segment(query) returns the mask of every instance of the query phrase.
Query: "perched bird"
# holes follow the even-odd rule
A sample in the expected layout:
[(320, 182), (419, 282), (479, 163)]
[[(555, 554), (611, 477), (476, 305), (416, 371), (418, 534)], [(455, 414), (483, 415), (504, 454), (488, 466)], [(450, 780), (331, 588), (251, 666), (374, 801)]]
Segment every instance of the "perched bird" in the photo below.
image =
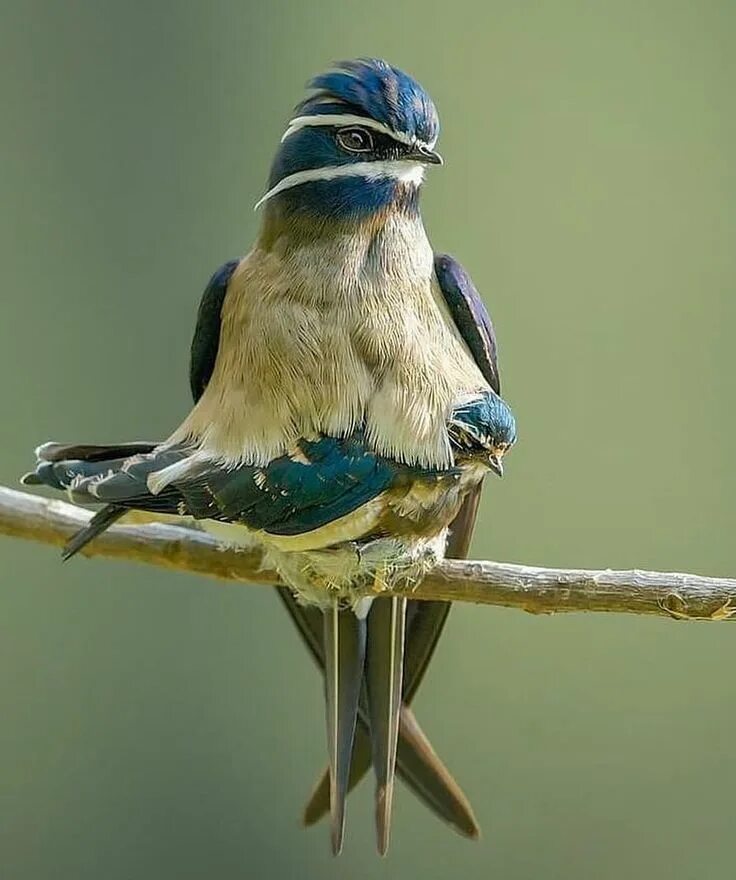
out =
[(329, 768), (318, 784), (304, 815), (308, 825), (330, 808), (333, 852), (342, 849), (346, 794), (372, 764), (376, 778), (375, 807), (378, 851), (387, 851), (396, 770), (436, 813), (469, 837), (478, 833), (468, 801), (432, 750), (409, 707), (446, 619), (448, 603), (412, 601), (383, 592), (416, 584), (444, 555), (466, 555), (484, 476), (490, 471), (502, 475), (503, 457), (516, 440), (515, 418), (500, 394), (494, 327), (471, 281), (454, 259), (432, 253), (419, 213), (419, 194), (427, 166), (443, 163), (436, 150), (438, 119), (432, 100), (415, 80), (382, 60), (366, 59), (342, 63), (315, 79), (288, 124), (272, 166), (259, 237), (248, 256), (226, 263), (213, 275), (202, 298), (192, 347), (190, 382), (196, 405), (166, 441), (105, 446), (47, 443), (37, 449), (37, 467), (23, 482), (65, 490), (74, 502), (105, 504), (64, 549), (67, 559), (131, 509), (237, 525), (244, 541), (259, 541), (286, 586), (279, 592), (311, 653), (324, 670)]

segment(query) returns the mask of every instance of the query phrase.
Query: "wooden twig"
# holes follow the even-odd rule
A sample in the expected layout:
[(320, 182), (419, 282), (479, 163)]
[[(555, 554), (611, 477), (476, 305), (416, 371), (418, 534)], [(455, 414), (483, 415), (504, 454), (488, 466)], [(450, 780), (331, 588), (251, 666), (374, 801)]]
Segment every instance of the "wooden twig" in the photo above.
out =
[[(547, 568), (485, 561), (445, 561), (411, 592), (412, 599), (438, 599), (518, 608), (533, 613), (581, 611), (644, 614), (691, 620), (730, 620), (736, 613), (736, 580), (677, 573)], [(275, 572), (264, 569), (261, 551), (223, 548), (214, 537), (197, 529), (175, 525), (146, 523), (114, 526), (84, 549), (83, 555), (125, 559), (229, 580), (272, 585), (279, 582)], [(60, 501), (50, 500), (0, 486), (0, 534), (60, 546), (91, 517), (88, 512)]]

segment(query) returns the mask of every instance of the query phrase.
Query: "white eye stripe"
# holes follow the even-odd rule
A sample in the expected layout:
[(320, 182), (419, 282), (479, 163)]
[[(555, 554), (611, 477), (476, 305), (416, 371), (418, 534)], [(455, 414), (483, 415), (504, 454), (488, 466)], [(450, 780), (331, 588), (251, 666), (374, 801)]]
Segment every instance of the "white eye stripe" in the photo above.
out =
[(343, 165), (309, 169), (289, 175), (278, 182), (257, 202), (254, 208), (256, 210), (272, 197), (295, 186), (312, 181), (325, 181), (350, 177), (361, 177), (368, 180), (393, 179), (403, 183), (420, 185), (424, 178), (425, 169), (422, 163), (397, 160), (377, 161), (350, 163)]
[(382, 123), (372, 119), (352, 114), (321, 114), (317, 115), (295, 117), (289, 123), (287, 129), (281, 139), (282, 144), (291, 135), (306, 127), (321, 126), (343, 126), (358, 125), (386, 135), (399, 142), (408, 146), (426, 146), (432, 149), (436, 141), (427, 144), (402, 132), (397, 132)]

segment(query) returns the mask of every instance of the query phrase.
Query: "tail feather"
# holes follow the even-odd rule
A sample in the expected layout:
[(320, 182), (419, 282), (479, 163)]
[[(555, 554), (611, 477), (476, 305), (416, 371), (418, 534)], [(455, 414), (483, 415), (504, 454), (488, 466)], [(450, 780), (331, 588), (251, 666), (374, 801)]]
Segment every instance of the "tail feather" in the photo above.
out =
[[(405, 705), (401, 708), (396, 766), (397, 774), (402, 780), (425, 805), (461, 835), (473, 839), (479, 836), (480, 830), (469, 802), (462, 790), (434, 750), (409, 707)], [(371, 767), (372, 760), (370, 734), (362, 724), (356, 729), (348, 790), (352, 790)], [(328, 767), (316, 784), (303, 813), (303, 822), (307, 827), (315, 824), (329, 811), (330, 799), (330, 780)]]
[(406, 611), (407, 600), (401, 596), (375, 600), (368, 616), (368, 633), (366, 655), (366, 680), (373, 763), (376, 779), (375, 814), (378, 853), (384, 855), (388, 849), (393, 798), (402, 690)]
[(335, 856), (342, 850), (345, 821), (345, 802), (347, 794), (351, 759), (364, 668), (366, 637), (366, 624), (349, 609), (340, 610), (336, 600), (331, 608), (324, 612), (325, 675), (326, 709), (330, 766), (330, 790), (332, 851)]
[(477, 839), (481, 833), (469, 800), (434, 750), (430, 742), (420, 727), (411, 709), (405, 706), (401, 710), (399, 750), (398, 760), (400, 761), (404, 778), (411, 779), (412, 788), (436, 814), (442, 818), (461, 835), (471, 839)]
[(66, 561), (71, 558), (123, 516), (127, 512), (125, 508), (112, 505), (107, 505), (94, 515), (87, 525), (73, 535), (65, 545), (62, 551), (62, 559)]
[[(352, 791), (371, 767), (372, 759), (372, 749), (369, 731), (362, 718), (363, 723), (357, 725), (355, 733), (348, 783), (348, 794)], [(318, 780), (307, 802), (302, 815), (302, 822), (305, 827), (309, 827), (315, 824), (330, 812), (331, 793), (330, 789), (331, 781), (329, 764)]]
[[(422, 680), (449, 613), (450, 603), (429, 601), (409, 602), (407, 614), (403, 694), (404, 705), (400, 714), (397, 772), (402, 779), (427, 806), (462, 835), (474, 839), (479, 836), (480, 830), (468, 800), (457, 783), (434, 751), (413, 714), (408, 708)], [(479, 487), (469, 493), (451, 527), (446, 552), (447, 558), (464, 558), (468, 552), (481, 494)], [(281, 597), (307, 646), (320, 666), (324, 665), (319, 634), (310, 623), (310, 609), (298, 605), (290, 591), (282, 589)], [(325, 769), (313, 790), (303, 814), (303, 822), (309, 826), (320, 820), (330, 809), (329, 769)], [(349, 791), (355, 787), (371, 766), (371, 751), (368, 731), (364, 723), (356, 732), (350, 776)]]
[[(470, 804), (460, 788), (432, 748), (410, 709), (404, 705), (401, 709), (397, 755), (397, 773), (404, 783), (436, 814), (462, 835), (473, 838), (478, 836), (479, 830)], [(277, 593), (298, 630), (307, 648), (320, 668), (324, 668), (323, 632), (322, 613), (316, 608), (299, 604), (289, 588), (279, 586)], [(367, 710), (362, 700), (355, 734), (348, 786), (348, 791), (352, 791), (372, 765), (371, 744), (367, 718)], [(312, 826), (330, 811), (330, 775), (328, 766), (318, 781), (305, 808), (302, 819), (306, 826)], [(409, 700), (413, 690), (405, 675), (405, 700)], [(407, 653), (410, 649), (410, 637), (407, 635)]]

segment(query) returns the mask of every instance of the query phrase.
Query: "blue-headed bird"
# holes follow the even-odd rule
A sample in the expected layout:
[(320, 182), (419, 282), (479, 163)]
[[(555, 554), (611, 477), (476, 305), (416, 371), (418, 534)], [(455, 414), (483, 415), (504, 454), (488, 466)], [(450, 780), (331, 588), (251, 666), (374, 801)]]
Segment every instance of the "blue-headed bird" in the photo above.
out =
[(108, 446), (47, 443), (37, 449), (37, 467), (24, 481), (66, 491), (73, 502), (105, 504), (64, 549), (67, 559), (131, 509), (231, 525), (246, 542), (259, 542), (285, 585), (279, 592), (308, 647), (324, 671), (329, 765), (304, 812), (309, 825), (330, 809), (333, 852), (342, 848), (346, 795), (373, 764), (378, 850), (387, 851), (396, 770), (428, 806), (467, 837), (478, 831), (469, 803), (429, 744), (409, 708), (447, 617), (448, 602), (408, 600), (405, 596), (442, 557), (466, 555), (484, 476), (490, 471), (502, 475), (503, 457), (516, 440), (515, 419), (500, 393), (494, 328), (469, 276), (453, 258), (433, 253), (420, 216), (419, 195), (427, 167), (443, 163), (435, 148), (440, 124), (432, 100), (414, 79), (382, 60), (345, 61), (314, 80), (287, 126), (272, 166), (258, 241), (246, 257), (226, 263), (212, 276), (201, 301), (191, 352), (190, 383), (196, 405), (166, 441)]

